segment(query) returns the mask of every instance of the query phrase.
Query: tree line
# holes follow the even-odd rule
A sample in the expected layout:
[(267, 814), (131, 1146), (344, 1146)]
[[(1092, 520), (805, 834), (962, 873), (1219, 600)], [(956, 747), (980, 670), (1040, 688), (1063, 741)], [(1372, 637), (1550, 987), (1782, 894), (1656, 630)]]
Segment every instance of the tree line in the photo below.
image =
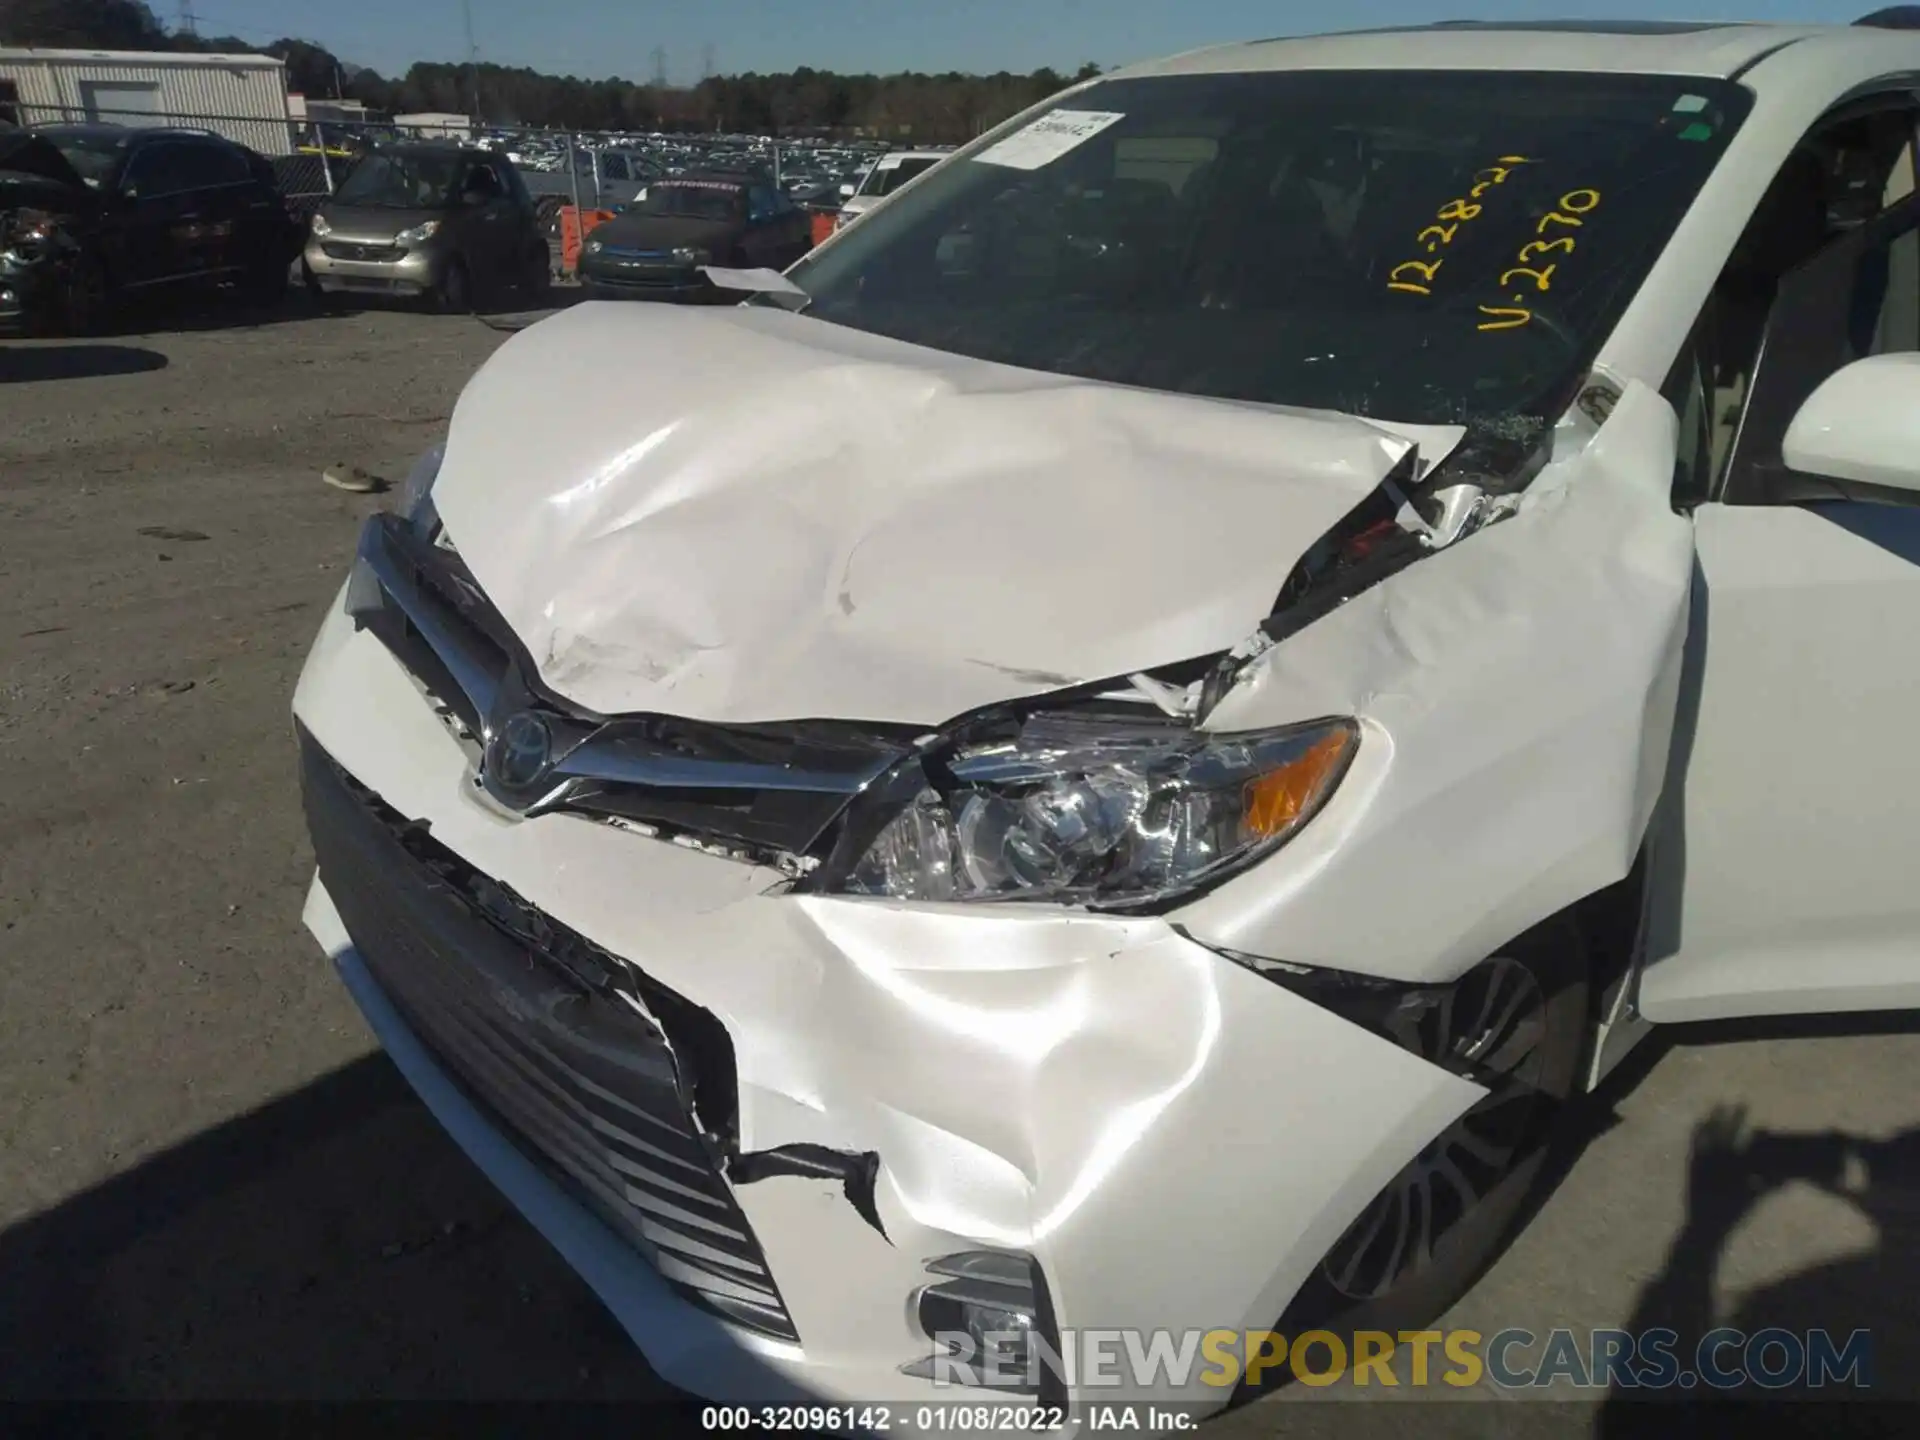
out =
[(432, 111), (473, 115), (488, 124), (552, 127), (576, 131), (627, 130), (720, 131), (782, 135), (865, 135), (930, 143), (959, 143), (1100, 69), (1089, 64), (1071, 77), (1047, 68), (1030, 73), (850, 75), (804, 68), (789, 73), (712, 76), (691, 87), (655, 86), (616, 77), (596, 80), (543, 74), (529, 68), (420, 62), (394, 78), (349, 62), (311, 40), (284, 38), (262, 46), (234, 37), (189, 34), (166, 26), (144, 0), (0, 0), (0, 45), (271, 54), (286, 62), (289, 88), (310, 98), (356, 99), (381, 116)]

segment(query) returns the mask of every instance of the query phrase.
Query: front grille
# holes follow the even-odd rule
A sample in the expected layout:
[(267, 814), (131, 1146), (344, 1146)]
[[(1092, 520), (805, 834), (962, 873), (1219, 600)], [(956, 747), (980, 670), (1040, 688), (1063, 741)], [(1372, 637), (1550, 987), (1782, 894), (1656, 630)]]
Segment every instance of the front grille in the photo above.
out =
[(691, 273), (678, 270), (630, 270), (595, 268), (584, 277), (595, 286), (606, 289), (616, 289), (664, 291), (687, 289), (695, 283)]
[(682, 1295), (737, 1324), (790, 1342), (799, 1339), (757, 1241), (719, 1168), (734, 1144), (737, 1097), (732, 1045), (718, 1019), (543, 914), (468, 865), (347, 775), (301, 731), (303, 796), (320, 875), (368, 967), (424, 1045), (476, 1103), (543, 1169), (635, 1245)]
[(366, 262), (391, 262), (401, 258), (407, 253), (403, 247), (389, 244), (374, 244), (334, 241), (324, 241), (321, 247), (323, 254), (335, 260)]
[[(911, 752), (917, 729), (827, 721), (802, 721), (753, 726), (712, 724), (656, 715), (605, 717), (587, 714), (540, 689), (531, 660), (455, 553), (424, 538), (402, 518), (376, 514), (366, 524), (348, 602), (357, 624), (375, 633), (470, 737), (490, 792), (503, 803), (530, 814), (561, 810), (652, 827), (669, 838), (685, 836), (742, 859), (799, 872), (829, 848), (832, 829), (853, 798)], [(553, 737), (553, 764), (517, 793), (498, 784), (483, 762), (489, 738), (507, 716), (537, 714)]]

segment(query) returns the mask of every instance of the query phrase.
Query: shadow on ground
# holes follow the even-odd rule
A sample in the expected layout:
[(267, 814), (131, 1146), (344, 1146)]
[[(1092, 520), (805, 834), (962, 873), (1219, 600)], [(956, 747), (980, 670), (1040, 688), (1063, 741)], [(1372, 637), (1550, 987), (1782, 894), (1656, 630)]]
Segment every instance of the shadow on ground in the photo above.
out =
[[(1685, 1218), (1659, 1274), (1645, 1287), (1624, 1328), (1639, 1335), (1665, 1330), (1682, 1370), (1697, 1368), (1703, 1379), (1686, 1389), (1615, 1386), (1593, 1430), (1603, 1440), (1646, 1434), (1661, 1398), (1697, 1400), (1717, 1384), (1705, 1369), (1748, 1374), (1748, 1381), (1725, 1391), (1727, 1400), (1769, 1403), (1745, 1414), (1773, 1433), (1828, 1437), (1920, 1434), (1920, 1155), (1920, 1129), (1884, 1136), (1751, 1129), (1738, 1105), (1709, 1114), (1696, 1128), (1690, 1145)], [(1789, 1187), (1808, 1187), (1854, 1206), (1875, 1235), (1866, 1250), (1811, 1267), (1729, 1299), (1717, 1279), (1730, 1243), (1760, 1204)], [(1917, 1017), (1906, 1014), (1789, 1022), (1788, 1033), (1912, 1033)], [(1781, 1025), (1756, 1022), (1703, 1028), (1690, 1037), (1698, 1043), (1720, 1043), (1780, 1031)], [(1882, 1403), (1840, 1405), (1842, 1399)], [(1713, 1418), (1695, 1405), (1695, 1417)]]
[(0, 1234), (0, 1400), (41, 1402), (259, 1400), (317, 1402), (377, 1400), (627, 1402), (648, 1432), (695, 1429), (698, 1405), (660, 1382), (588, 1290), (455, 1148), (385, 1059), (376, 1055), (216, 1129)]
[(166, 368), (169, 360), (158, 352), (132, 346), (82, 343), (59, 345), (0, 345), (0, 384), (28, 383), (144, 373)]

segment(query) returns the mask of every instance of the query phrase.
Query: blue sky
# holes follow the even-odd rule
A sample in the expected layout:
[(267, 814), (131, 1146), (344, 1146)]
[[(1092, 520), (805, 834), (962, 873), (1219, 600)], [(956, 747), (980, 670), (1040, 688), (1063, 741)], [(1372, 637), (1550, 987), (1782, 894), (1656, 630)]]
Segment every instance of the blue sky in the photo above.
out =
[[(1696, 0), (1690, 5), (1657, 0), (1588, 0), (1588, 4), (1494, 0), (1350, 0), (1338, 6), (1266, 0), (676, 0), (470, 0), (482, 59), (586, 77), (648, 78), (655, 46), (665, 48), (670, 78), (680, 84), (699, 78), (708, 45), (720, 72), (786, 70), (801, 65), (844, 71), (1071, 69), (1088, 60), (1111, 65), (1225, 40), (1445, 19), (1570, 16), (1736, 18), (1761, 20), (1844, 21), (1877, 7), (1881, 0)], [(459, 0), (193, 0), (202, 33), (231, 33), (261, 44), (284, 33), (317, 40), (349, 60), (395, 74), (417, 59), (458, 59), (465, 45)], [(170, 22), (178, 12), (174, 0), (153, 0), (155, 10)]]

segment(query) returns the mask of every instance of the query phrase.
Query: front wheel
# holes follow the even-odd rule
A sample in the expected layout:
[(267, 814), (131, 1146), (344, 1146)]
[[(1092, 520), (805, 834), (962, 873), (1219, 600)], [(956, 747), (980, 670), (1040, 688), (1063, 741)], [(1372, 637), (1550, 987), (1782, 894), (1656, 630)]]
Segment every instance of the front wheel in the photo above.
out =
[(99, 258), (83, 253), (73, 260), (63, 281), (55, 324), (59, 333), (75, 337), (90, 337), (100, 334), (105, 327), (111, 306), (111, 289), (106, 271)]
[(1450, 987), (1400, 1011), (1395, 1037), (1407, 1048), (1487, 1088), (1485, 1095), (1428, 1144), (1367, 1207), (1329, 1251), (1282, 1321), (1283, 1333), (1321, 1323), (1392, 1330), (1429, 1323), (1461, 1297), (1502, 1250), (1541, 1176), (1551, 1135), (1575, 1091), (1588, 1033), (1589, 965), (1582, 935), (1570, 918), (1556, 917), (1509, 944)]
[(242, 277), (239, 288), (242, 301), (248, 305), (264, 307), (276, 305), (285, 300), (291, 285), (291, 265), (270, 258), (253, 262)]
[(473, 307), (471, 277), (464, 262), (457, 258), (448, 262), (431, 297), (434, 310), (442, 314), (471, 314)]
[(550, 251), (543, 243), (536, 252), (530, 251), (524, 265), (521, 289), (525, 298), (536, 308), (543, 308), (550, 302), (552, 280)]

